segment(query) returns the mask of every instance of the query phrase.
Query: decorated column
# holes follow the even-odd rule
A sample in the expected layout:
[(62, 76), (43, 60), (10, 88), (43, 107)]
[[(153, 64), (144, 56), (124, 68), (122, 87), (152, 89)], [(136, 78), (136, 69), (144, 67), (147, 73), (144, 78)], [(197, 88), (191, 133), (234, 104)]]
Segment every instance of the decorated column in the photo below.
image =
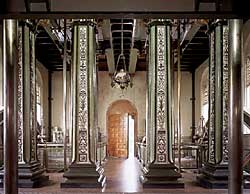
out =
[(210, 42), (209, 77), (209, 131), (208, 160), (202, 169), (200, 170), (201, 174), (197, 178), (199, 184), (205, 187), (210, 188), (226, 188), (228, 184), (228, 128), (229, 86), (228, 51), (228, 26), (227, 21), (223, 20), (217, 20), (210, 25), (209, 35), (210, 37)]
[(170, 31), (171, 25), (170, 21), (164, 20), (155, 20), (150, 23), (149, 32), (149, 53), (148, 76), (148, 86), (147, 109), (147, 164), (143, 169), (143, 176), (139, 177), (144, 187), (155, 187), (176, 188), (180, 188), (184, 187), (184, 184), (178, 180), (182, 175), (176, 171), (173, 159), (172, 146), (172, 130), (173, 132), (172, 104), (171, 65), (171, 38)]
[(72, 63), (73, 76), (72, 101), (73, 119), (72, 154), (72, 162), (67, 172), (65, 172), (63, 176), (68, 179), (63, 183), (61, 183), (61, 187), (102, 187), (105, 182), (105, 177), (102, 175), (103, 171), (102, 167), (96, 167), (96, 145), (97, 131), (96, 102), (97, 104), (96, 98), (97, 94), (96, 77), (95, 46), (95, 25), (91, 19), (79, 22), (75, 22), (73, 26), (73, 65)]
[(17, 88), (16, 92), (17, 100), (16, 108), (17, 114), (17, 127), (18, 149), (18, 183), (19, 187), (39, 187), (47, 183), (48, 177), (43, 174), (45, 170), (37, 159), (37, 138), (36, 101), (36, 78), (35, 47), (35, 33), (31, 30), (33, 26), (31, 23), (21, 22), (18, 29), (18, 50), (17, 81)]

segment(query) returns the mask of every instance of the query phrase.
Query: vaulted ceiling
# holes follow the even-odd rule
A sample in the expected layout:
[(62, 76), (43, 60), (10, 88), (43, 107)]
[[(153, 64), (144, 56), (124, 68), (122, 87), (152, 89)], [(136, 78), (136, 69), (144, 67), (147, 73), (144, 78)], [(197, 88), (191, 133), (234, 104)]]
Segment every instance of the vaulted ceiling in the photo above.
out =
[[(147, 71), (147, 47), (148, 43), (147, 38), (147, 21), (140, 19), (102, 19), (97, 21), (97, 63), (99, 71), (109, 71), (109, 73), (113, 73), (117, 67), (117, 63), (119, 68), (123, 68), (123, 64), (120, 59), (118, 63), (118, 57), (121, 51), (122, 24), (123, 26), (123, 44), (126, 67), (129, 72), (133, 74), (137, 71)], [(48, 24), (39, 25), (36, 38), (36, 53), (37, 59), (43, 63), (48, 70), (53, 71), (61, 71), (63, 66), (63, 34), (60, 25), (62, 22), (57, 22), (53, 21)], [(209, 57), (209, 39), (207, 33), (207, 26), (199, 23), (192, 23), (181, 37), (181, 71), (193, 71)], [(71, 54), (71, 31), (72, 21), (68, 19), (68, 25), (67, 36), (69, 40), (67, 46), (67, 50), (70, 57)], [(172, 48), (176, 50), (176, 39), (173, 34), (172, 38), (173, 40)], [(68, 70), (70, 67), (70, 60), (68, 60)], [(51, 25), (57, 23), (57, 26)], [(59, 32), (61, 36), (57, 36)], [(177, 63), (175, 61), (175, 68)]]

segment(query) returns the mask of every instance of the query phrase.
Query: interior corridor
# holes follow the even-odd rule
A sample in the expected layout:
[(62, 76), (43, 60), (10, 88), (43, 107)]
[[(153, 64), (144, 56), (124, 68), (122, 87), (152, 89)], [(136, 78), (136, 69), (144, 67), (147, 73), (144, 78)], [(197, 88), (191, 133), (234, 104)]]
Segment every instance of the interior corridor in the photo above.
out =
[(106, 178), (107, 176), (107, 183), (106, 188), (104, 188), (106, 192), (139, 192), (143, 190), (139, 180), (139, 177), (141, 173), (140, 170), (140, 165), (137, 159), (133, 157), (129, 157), (128, 159), (116, 158), (109, 158), (107, 162), (104, 167)]
[[(169, 194), (174, 192), (179, 194), (186, 193), (204, 194), (209, 193), (215, 193), (226, 194), (228, 189), (206, 189), (199, 186), (195, 183), (196, 174), (190, 170), (186, 170), (182, 173), (185, 184), (185, 189), (151, 189), (143, 189), (143, 188), (139, 180), (140, 170), (140, 165), (137, 159), (135, 158), (124, 159), (120, 158), (108, 158), (104, 165), (105, 174), (107, 178), (106, 186), (102, 189), (98, 189), (96, 188), (92, 189), (88, 188), (70, 188), (66, 189), (64, 188), (60, 188), (60, 182), (64, 181), (63, 173), (47, 173), (50, 177), (50, 184), (41, 188), (29, 189), (31, 188), (20, 188), (19, 191), (20, 194), (44, 194), (42, 193), (51, 194), (68, 194), (72, 193), (76, 194), (89, 193), (134, 193), (165, 193)], [(250, 194), (250, 189), (244, 189), (243, 194)], [(3, 194), (3, 189), (0, 189), (0, 194)]]

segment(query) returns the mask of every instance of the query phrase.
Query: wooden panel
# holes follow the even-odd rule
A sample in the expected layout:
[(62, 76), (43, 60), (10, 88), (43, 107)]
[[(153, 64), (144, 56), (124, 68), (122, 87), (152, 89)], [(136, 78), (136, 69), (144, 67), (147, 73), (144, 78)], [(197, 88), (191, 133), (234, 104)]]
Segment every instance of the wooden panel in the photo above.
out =
[(108, 118), (108, 155), (114, 157), (127, 157), (128, 153), (127, 148), (128, 147), (127, 142), (127, 117), (123, 114), (116, 114), (112, 115), (109, 115)]

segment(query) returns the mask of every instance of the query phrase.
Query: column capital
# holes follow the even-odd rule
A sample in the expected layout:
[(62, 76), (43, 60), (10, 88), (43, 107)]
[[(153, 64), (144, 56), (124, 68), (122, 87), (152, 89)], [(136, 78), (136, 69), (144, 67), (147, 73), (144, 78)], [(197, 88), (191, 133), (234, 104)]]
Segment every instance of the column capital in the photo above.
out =
[(152, 19), (148, 24), (148, 26), (149, 28), (153, 26), (165, 25), (166, 26), (172, 26), (172, 22), (173, 23), (171, 19)]
[(209, 22), (208, 33), (209, 34), (213, 31), (214, 31), (216, 27), (226, 25), (228, 24), (227, 20), (223, 19), (217, 19)]
[(97, 23), (96, 24), (95, 19), (82, 19), (78, 20), (74, 20), (73, 22), (73, 25), (85, 25), (89, 26), (96, 27)]
[(36, 24), (35, 21), (28, 19), (24, 19), (26, 20), (21, 20), (19, 23), (20, 26), (27, 26), (31, 32), (32, 31), (34, 33), (36, 28)]

